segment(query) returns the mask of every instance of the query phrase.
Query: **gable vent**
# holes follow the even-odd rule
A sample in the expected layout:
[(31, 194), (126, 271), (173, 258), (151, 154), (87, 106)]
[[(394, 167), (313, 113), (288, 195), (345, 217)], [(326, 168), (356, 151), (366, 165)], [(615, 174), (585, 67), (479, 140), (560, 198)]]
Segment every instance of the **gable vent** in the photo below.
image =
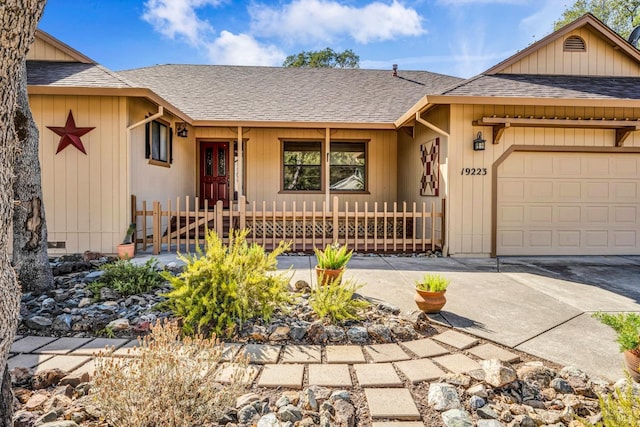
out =
[(586, 46), (584, 41), (585, 40), (578, 36), (569, 36), (564, 42), (564, 52), (586, 52)]

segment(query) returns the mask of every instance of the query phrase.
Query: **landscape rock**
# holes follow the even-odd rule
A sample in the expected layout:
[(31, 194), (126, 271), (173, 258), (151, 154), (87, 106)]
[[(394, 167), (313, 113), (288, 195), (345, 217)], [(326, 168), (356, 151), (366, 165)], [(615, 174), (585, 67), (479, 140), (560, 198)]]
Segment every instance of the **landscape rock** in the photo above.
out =
[(506, 363), (496, 359), (486, 360), (481, 362), (481, 366), (485, 373), (485, 377), (484, 381), (494, 387), (502, 387), (516, 380), (517, 378), (517, 373), (511, 366)]
[(443, 383), (432, 383), (429, 385), (428, 398), (428, 404), (434, 409), (438, 411), (445, 411), (451, 409), (456, 409), (461, 407), (461, 403), (456, 388), (449, 384)]
[(474, 424), (472, 419), (468, 413), (462, 409), (450, 409), (446, 411), (441, 414), (442, 420), (446, 427), (473, 427)]

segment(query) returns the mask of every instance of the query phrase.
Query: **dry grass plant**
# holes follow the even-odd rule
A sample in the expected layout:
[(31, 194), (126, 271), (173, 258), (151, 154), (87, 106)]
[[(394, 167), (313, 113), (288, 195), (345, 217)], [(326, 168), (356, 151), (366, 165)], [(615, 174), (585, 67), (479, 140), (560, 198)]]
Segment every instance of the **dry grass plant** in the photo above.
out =
[[(111, 351), (100, 352), (96, 360), (96, 369), (92, 392), (104, 418), (112, 427), (175, 427), (200, 426), (215, 423), (235, 404), (235, 399), (245, 392), (247, 358), (241, 355), (231, 363), (222, 363), (223, 345), (214, 337), (206, 339), (200, 335), (182, 338), (180, 327), (174, 322), (159, 322), (151, 328), (151, 335), (139, 340), (140, 344), (126, 357), (114, 357)], [(228, 383), (220, 383), (222, 372), (231, 366), (232, 373)]]

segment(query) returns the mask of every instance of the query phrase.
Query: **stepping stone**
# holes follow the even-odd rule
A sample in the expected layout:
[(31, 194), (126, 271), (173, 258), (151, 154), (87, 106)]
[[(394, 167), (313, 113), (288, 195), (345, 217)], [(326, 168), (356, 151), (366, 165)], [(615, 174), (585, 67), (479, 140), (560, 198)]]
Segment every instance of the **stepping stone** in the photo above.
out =
[(243, 377), (239, 378), (240, 382), (248, 386), (252, 383), (257, 376), (259, 372), (260, 368), (254, 365), (248, 365), (247, 367), (243, 368), (239, 365), (235, 363), (227, 363), (229, 362), (223, 364), (221, 368), (215, 375), (216, 380), (222, 383), (226, 384), (230, 383), (234, 375), (240, 371), (242, 376)]
[(327, 363), (333, 364), (334, 363), (344, 363), (348, 364), (367, 363), (361, 346), (355, 345), (332, 345), (325, 347), (326, 353)]
[[(101, 338), (97, 338), (92, 341), (74, 350), (69, 354), (74, 355), (93, 355), (98, 352), (103, 350), (107, 347), (112, 347), (115, 349), (119, 348), (130, 341), (127, 339), (115, 339)], [(137, 340), (133, 340), (134, 343), (137, 343)]]
[(461, 333), (453, 330), (449, 330), (441, 334), (431, 337), (440, 342), (444, 343), (453, 347), (461, 350), (466, 349), (475, 345), (480, 341), (475, 338)]
[(365, 388), (364, 390), (372, 419), (380, 419), (417, 420), (421, 419), (420, 413), (408, 389), (404, 389)]
[(18, 341), (14, 342), (10, 350), (11, 353), (30, 353), (39, 348), (57, 339), (56, 337), (49, 337), (27, 336)]
[(52, 355), (21, 354), (19, 354), (7, 360), (9, 370), (17, 367), (32, 368), (45, 361), (53, 357)]
[(89, 338), (76, 338), (68, 337), (66, 338), (60, 338), (40, 348), (33, 351), (33, 353), (42, 354), (67, 354), (87, 343), (92, 340)]
[(372, 423), (372, 427), (424, 427), (424, 424), (421, 422), (413, 422), (405, 421), (407, 422), (397, 421), (385, 421), (383, 422), (374, 422)]
[(128, 357), (137, 357), (140, 353), (140, 349), (139, 351), (140, 344), (138, 340), (131, 340), (125, 344), (115, 350), (112, 354), (113, 356)]
[(401, 380), (391, 363), (372, 364), (358, 364), (353, 366), (360, 386), (363, 387), (399, 387), (403, 386), (402, 380)]
[(464, 373), (481, 368), (481, 366), (474, 360), (465, 355), (461, 354), (454, 354), (437, 357), (432, 359), (435, 362), (444, 367), (448, 370), (454, 373)]
[(230, 362), (238, 356), (239, 351), (242, 346), (241, 344), (233, 343), (220, 343), (224, 345), (221, 360), (225, 362)]
[(88, 362), (81, 366), (77, 368), (72, 372), (75, 374), (80, 374), (85, 372), (89, 374), (92, 380), (94, 378), (96, 366), (95, 365), (95, 359), (92, 359), (88, 361)]
[(444, 371), (437, 366), (429, 359), (417, 359), (419, 360), (414, 360), (395, 362), (394, 365), (414, 384), (426, 381), (431, 381), (447, 375)]
[(484, 360), (496, 359), (500, 360), (504, 362), (514, 363), (520, 361), (520, 356), (514, 353), (508, 351), (504, 349), (493, 344), (487, 343), (472, 348), (467, 351), (472, 354)]
[(296, 389), (302, 389), (304, 373), (304, 365), (300, 364), (279, 364), (277, 365), (269, 364), (263, 366), (262, 373), (257, 384), (260, 387), (264, 387), (275, 388), (280, 387)]
[(309, 366), (309, 385), (315, 385), (329, 387), (352, 387), (351, 375), (347, 364), (325, 364), (321, 365), (313, 364)]
[(401, 347), (396, 344), (380, 344), (376, 345), (370, 345), (365, 347), (366, 352), (370, 356), (374, 363), (380, 363), (407, 360), (411, 359), (402, 349)]
[(35, 372), (37, 373), (46, 370), (57, 368), (67, 372), (71, 372), (88, 362), (88, 361), (92, 359), (88, 356), (77, 356), (59, 355), (47, 360), (36, 367)]
[(283, 354), (282, 363), (321, 363), (321, 347), (317, 345), (292, 345), (284, 347)]
[(278, 360), (279, 354), (282, 346), (267, 345), (257, 344), (247, 344), (244, 348), (244, 352), (249, 358), (250, 363), (261, 364), (268, 364), (266, 363), (275, 364)]
[(448, 350), (432, 340), (427, 338), (428, 339), (423, 339), (405, 342), (400, 344), (421, 358), (438, 356), (450, 353)]

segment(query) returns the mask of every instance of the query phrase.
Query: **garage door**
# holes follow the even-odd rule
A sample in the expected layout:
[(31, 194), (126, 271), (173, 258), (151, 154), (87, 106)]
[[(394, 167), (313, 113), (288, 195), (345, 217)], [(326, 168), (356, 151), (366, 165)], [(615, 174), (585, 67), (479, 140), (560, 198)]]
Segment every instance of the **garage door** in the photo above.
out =
[(632, 153), (616, 154), (584, 153), (514, 152), (498, 167), (496, 255), (619, 255), (640, 254), (640, 154)]

